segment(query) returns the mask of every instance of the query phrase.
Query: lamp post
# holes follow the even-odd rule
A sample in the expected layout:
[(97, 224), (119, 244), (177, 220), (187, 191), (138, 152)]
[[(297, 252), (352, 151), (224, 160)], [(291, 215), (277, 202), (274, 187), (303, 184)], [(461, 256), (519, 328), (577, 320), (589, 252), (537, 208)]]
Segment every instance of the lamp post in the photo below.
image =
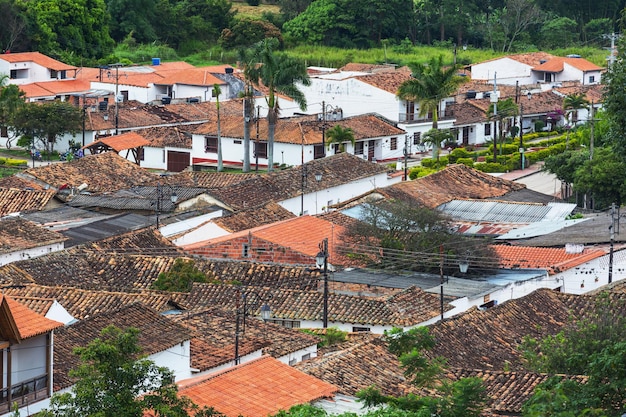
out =
[[(445, 282), (444, 277), (444, 245), (440, 244), (439, 252), (440, 256), (440, 316), (442, 322), (444, 319), (444, 290), (443, 286)], [(460, 260), (458, 264), (460, 272), (464, 274), (467, 273), (469, 266), (469, 251), (466, 251), (465, 258)]]
[(260, 105), (257, 105), (256, 120), (256, 137), (255, 158), (255, 172), (258, 173), (259, 161), (259, 145), (260, 147), (259, 140), (259, 127), (260, 109)]
[(328, 326), (328, 255), (328, 238), (325, 238), (319, 245), (320, 250), (316, 256), (316, 263), (318, 268), (322, 268), (324, 280), (323, 299), (323, 327), (325, 330)]
[(305, 190), (307, 183), (307, 174), (308, 170), (306, 165), (302, 162), (301, 179), (301, 209), (300, 216), (304, 216), (304, 198)]
[[(160, 216), (162, 209), (162, 201), (165, 195), (162, 184), (158, 182), (156, 190), (157, 194), (156, 207), (156, 228), (159, 229), (160, 225)], [(166, 184), (166, 185), (170, 190), (170, 194), (169, 199), (172, 204), (172, 206), (175, 205), (178, 200), (178, 196), (175, 191), (170, 185)]]
[[(271, 295), (266, 298), (261, 297), (257, 292), (253, 291), (242, 292), (241, 296), (237, 300), (236, 316), (235, 341), (234, 362), (236, 366), (240, 363), (239, 348), (240, 333), (245, 334), (245, 319), (250, 313), (250, 309), (255, 308), (261, 300), (264, 304), (260, 308), (260, 318), (265, 322), (271, 318), (271, 308), (267, 303)], [(253, 303), (248, 303), (248, 295), (254, 295), (257, 300)], [(241, 322), (243, 325), (243, 332), (241, 332)]]
[[(520, 101), (520, 144), (519, 148), (520, 158), (520, 168), (522, 171), (525, 167), (525, 150), (523, 140), (523, 103), (524, 102)], [(530, 100), (532, 96), (531, 92), (529, 91), (527, 95), (528, 100)]]
[[(322, 175), (323, 176), (321, 172), (317, 172), (316, 174), (315, 172), (315, 179), (319, 186), (320, 183), (322, 179)], [(315, 200), (316, 206), (315, 210), (315, 214), (318, 214), (318, 197), (317, 190), (316, 188)]]
[(342, 109), (336, 106), (329, 104), (327, 105), (324, 100), (322, 103), (322, 123), (320, 127), (322, 131), (322, 151), (321, 158), (325, 157), (326, 141), (325, 132), (330, 126), (327, 122), (327, 113), (332, 113), (332, 120), (336, 121), (342, 118)]
[(116, 63), (108, 66), (108, 69), (115, 68), (115, 74), (114, 76), (110, 70), (107, 73), (107, 77), (111, 78), (115, 77), (115, 135), (118, 135), (119, 127), (119, 108), (118, 104), (119, 86), (119, 68), (124, 65), (121, 63)]

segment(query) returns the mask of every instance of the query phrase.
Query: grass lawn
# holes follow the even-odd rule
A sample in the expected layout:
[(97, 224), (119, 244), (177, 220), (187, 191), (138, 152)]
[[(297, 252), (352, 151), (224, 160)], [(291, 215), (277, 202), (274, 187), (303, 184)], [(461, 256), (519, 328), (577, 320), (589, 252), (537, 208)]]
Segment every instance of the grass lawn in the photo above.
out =
[(280, 9), (278, 5), (270, 5), (262, 4), (258, 6), (250, 6), (245, 3), (233, 3), (232, 9), (237, 11), (237, 18), (261, 19), (263, 13), (267, 12), (276, 14), (280, 14)]

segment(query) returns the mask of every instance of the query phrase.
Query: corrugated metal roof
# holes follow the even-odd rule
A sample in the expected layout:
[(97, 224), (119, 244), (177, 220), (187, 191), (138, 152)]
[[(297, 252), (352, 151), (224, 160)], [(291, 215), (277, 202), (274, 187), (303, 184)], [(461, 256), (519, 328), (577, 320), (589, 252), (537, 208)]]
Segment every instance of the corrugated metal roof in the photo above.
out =
[(546, 235), (570, 226), (586, 221), (588, 219), (583, 219), (565, 220), (560, 219), (556, 220), (544, 221), (523, 226), (508, 232), (497, 237), (496, 239), (506, 240), (519, 239), (526, 239), (534, 237)]
[[(75, 195), (66, 203), (72, 207), (89, 208), (102, 208), (120, 210), (140, 210), (155, 211), (159, 194), (156, 187), (139, 186), (128, 190), (122, 190), (109, 194), (101, 194), (93, 195), (88, 193)], [(162, 189), (160, 197), (160, 212), (169, 212), (173, 211), (178, 203), (188, 200), (206, 192), (206, 189), (201, 188), (174, 186), (168, 187)], [(169, 197), (175, 192), (178, 201), (174, 204)]]
[(575, 204), (555, 203), (549, 203), (548, 205), (516, 203), (512, 203), (496, 201), (460, 200), (453, 200), (439, 206), (438, 210), (455, 219), (467, 221), (502, 223), (511, 223), (526, 224), (538, 222), (545, 220), (552, 220), (563, 219), (574, 210)]

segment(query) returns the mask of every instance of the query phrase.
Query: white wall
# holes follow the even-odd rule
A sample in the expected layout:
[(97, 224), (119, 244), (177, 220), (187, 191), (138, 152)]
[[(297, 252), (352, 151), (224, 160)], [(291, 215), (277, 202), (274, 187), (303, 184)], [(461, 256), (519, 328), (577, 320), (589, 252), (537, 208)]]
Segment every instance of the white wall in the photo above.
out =
[(27, 339), (18, 344), (11, 346), (12, 363), (11, 374), (11, 383), (14, 384), (28, 380), (46, 373), (46, 334)]
[(343, 116), (346, 117), (375, 112), (391, 120), (397, 121), (400, 113), (404, 113), (404, 109), (400, 110), (399, 102), (395, 95), (366, 83), (354, 77), (365, 73), (349, 72), (326, 74), (311, 78), (311, 85), (306, 87), (300, 85), (299, 87), (304, 93), (308, 102), (307, 114), (323, 114), (322, 101), (328, 111), (339, 106), (343, 111)]
[(312, 345), (307, 347), (280, 357), (276, 359), (287, 365), (291, 365), (295, 362), (296, 363), (303, 361), (303, 356), (309, 355), (309, 358), (313, 358), (317, 357), (317, 345)]
[(177, 381), (183, 380), (191, 377), (190, 346), (190, 341), (188, 340), (184, 342), (171, 347), (164, 351), (148, 356), (148, 359), (152, 360), (157, 366), (166, 367), (174, 373), (175, 379)]
[(497, 84), (515, 85), (517, 80), (522, 85), (537, 82), (531, 71), (531, 66), (519, 62), (507, 57), (502, 58), (472, 65), (471, 72), (471, 80), (484, 80), (493, 82), (494, 78), (495, 73)]
[(54, 299), (52, 306), (48, 310), (45, 316), (46, 318), (60, 322), (66, 325), (76, 320), (64, 307), (55, 300)]
[(303, 207), (304, 209), (304, 214), (315, 215), (323, 212), (326, 206), (349, 200), (355, 197), (357, 197), (377, 188), (382, 188), (396, 183), (402, 181), (401, 177), (389, 177), (386, 173), (382, 173), (375, 176), (364, 178), (344, 184), (304, 195), (304, 203), (300, 196), (277, 202), (284, 208), (296, 215), (300, 215)]
[(64, 242), (59, 242), (59, 243), (37, 247), (9, 253), (0, 254), (0, 265), (5, 265), (12, 262), (33, 258), (45, 255), (54, 252), (64, 250)]

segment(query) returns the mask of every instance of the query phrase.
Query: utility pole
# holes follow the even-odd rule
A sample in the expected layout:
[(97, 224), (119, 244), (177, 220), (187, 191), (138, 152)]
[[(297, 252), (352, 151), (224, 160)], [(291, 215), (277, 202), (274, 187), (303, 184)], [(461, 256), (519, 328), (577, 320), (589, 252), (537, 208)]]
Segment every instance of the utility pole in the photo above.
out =
[(595, 122), (594, 117), (594, 102), (592, 99), (590, 110), (591, 115), (590, 122), (590, 159), (591, 161), (593, 157), (594, 147), (594, 126)]
[(443, 287), (444, 283), (444, 248), (443, 244), (441, 244), (439, 249), (440, 255), (440, 309), (441, 321), (445, 320), (444, 319), (444, 291)]
[(405, 136), (405, 144), (403, 152), (404, 154), (404, 181), (407, 181), (408, 179), (408, 146), (409, 136), (407, 133)]
[(255, 157), (256, 161), (255, 162), (255, 169), (256, 173), (258, 173), (259, 161), (259, 155), (258, 157), (260, 143), (259, 145), (259, 127), (260, 109), (260, 105), (257, 105), (256, 120), (256, 142)]
[(496, 77), (498, 73), (494, 72), (494, 87), (493, 92), (490, 99), (490, 102), (493, 103), (494, 128), (494, 136), (493, 134), (494, 139), (493, 143), (494, 143), (493, 151), (494, 155), (494, 162), (497, 162), (497, 105), (498, 100), (497, 93), (497, 84)]
[(614, 248), (614, 241), (615, 217), (616, 207), (615, 203), (612, 203), (611, 212), (611, 225), (609, 226), (610, 236), (610, 251), (609, 256), (608, 279), (608, 284), (612, 283), (613, 266)]

